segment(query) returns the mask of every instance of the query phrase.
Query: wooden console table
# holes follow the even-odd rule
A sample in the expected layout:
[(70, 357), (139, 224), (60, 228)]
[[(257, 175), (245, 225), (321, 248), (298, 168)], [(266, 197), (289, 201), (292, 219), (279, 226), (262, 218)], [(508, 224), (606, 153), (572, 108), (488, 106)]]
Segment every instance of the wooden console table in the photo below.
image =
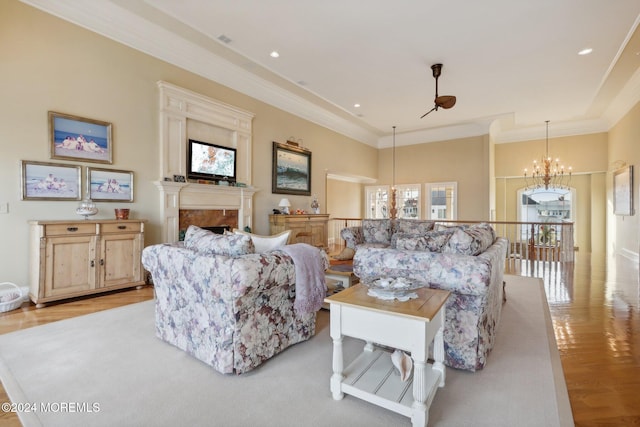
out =
[[(330, 334), (333, 340), (333, 374), (329, 383), (334, 400), (341, 400), (346, 393), (411, 418), (413, 427), (427, 427), (428, 411), (437, 389), (445, 384), (443, 329), (444, 319), (444, 305), (449, 295), (448, 291), (423, 288), (416, 290), (418, 297), (404, 302), (381, 300), (367, 294), (368, 290), (364, 285), (358, 284), (325, 299), (330, 305)], [(414, 368), (412, 381), (402, 382), (400, 376), (395, 374), (389, 352), (375, 347), (375, 343), (410, 352)], [(343, 364), (342, 341), (344, 335), (366, 340), (364, 351), (344, 369)], [(434, 341), (434, 364), (427, 363), (429, 344)]]
[(269, 215), (270, 233), (272, 235), (278, 234), (286, 230), (291, 230), (291, 232), (288, 243), (305, 243), (328, 250), (328, 226), (329, 214), (312, 214), (290, 215), (278, 214), (276, 215)]

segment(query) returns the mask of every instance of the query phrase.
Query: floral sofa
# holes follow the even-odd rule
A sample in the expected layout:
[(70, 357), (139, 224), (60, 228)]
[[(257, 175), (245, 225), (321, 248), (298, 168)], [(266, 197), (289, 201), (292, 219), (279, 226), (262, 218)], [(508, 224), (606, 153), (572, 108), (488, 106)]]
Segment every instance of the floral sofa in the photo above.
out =
[(400, 236), (411, 235), (422, 235), (434, 229), (435, 222), (431, 220), (397, 219), (396, 220), (386, 219), (362, 219), (362, 225), (349, 227), (345, 228), (341, 230), (341, 237), (346, 241), (346, 247), (355, 250), (362, 247), (389, 247), (395, 243), (395, 239)]
[[(222, 373), (246, 373), (293, 344), (307, 340), (315, 334), (316, 312), (302, 313), (294, 310), (295, 292), (295, 267), (292, 259), (282, 248), (256, 253), (250, 236), (238, 234), (216, 235), (201, 229), (189, 227), (182, 243), (150, 245), (142, 251), (142, 264), (152, 275), (156, 296), (155, 307), (156, 333), (159, 338), (181, 349)], [(323, 269), (328, 267), (327, 257), (314, 247)]]
[(446, 304), (446, 317), (444, 329), (445, 363), (450, 367), (472, 371), (482, 369), (495, 342), (496, 332), (500, 319), (504, 294), (503, 277), (508, 241), (504, 238), (495, 236), (494, 230), (487, 224), (479, 224), (471, 226), (429, 231), (421, 235), (398, 235), (390, 247), (359, 247), (354, 256), (354, 273), (365, 283), (379, 277), (403, 277), (424, 282), (431, 288), (448, 290), (452, 293)]

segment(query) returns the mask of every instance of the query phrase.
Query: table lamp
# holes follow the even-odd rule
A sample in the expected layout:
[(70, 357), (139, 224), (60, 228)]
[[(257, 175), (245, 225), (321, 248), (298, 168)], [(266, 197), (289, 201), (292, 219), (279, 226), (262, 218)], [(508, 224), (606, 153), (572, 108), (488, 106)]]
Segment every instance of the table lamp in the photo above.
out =
[(291, 205), (288, 199), (286, 198), (282, 198), (279, 203), (279, 206), (281, 209), (282, 207), (281, 212), (288, 215), (289, 214), (290, 214), (289, 208)]

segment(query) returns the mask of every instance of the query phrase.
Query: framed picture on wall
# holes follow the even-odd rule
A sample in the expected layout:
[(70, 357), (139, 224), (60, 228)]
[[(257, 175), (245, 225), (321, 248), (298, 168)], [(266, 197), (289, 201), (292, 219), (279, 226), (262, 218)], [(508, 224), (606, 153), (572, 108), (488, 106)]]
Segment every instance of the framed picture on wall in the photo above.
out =
[(619, 215), (634, 215), (633, 202), (633, 165), (616, 170), (613, 175), (613, 198), (614, 214)]
[(81, 166), (30, 161), (21, 161), (21, 200), (81, 200)]
[(273, 146), (272, 187), (272, 193), (311, 196), (311, 152), (307, 150), (291, 145), (279, 143), (274, 141)]
[(50, 158), (55, 159), (62, 159), (111, 164), (113, 155), (112, 130), (111, 123), (48, 111), (50, 142)]
[(97, 168), (87, 167), (87, 184), (89, 188), (90, 198), (94, 201), (113, 202), (133, 202), (133, 172), (129, 171)]

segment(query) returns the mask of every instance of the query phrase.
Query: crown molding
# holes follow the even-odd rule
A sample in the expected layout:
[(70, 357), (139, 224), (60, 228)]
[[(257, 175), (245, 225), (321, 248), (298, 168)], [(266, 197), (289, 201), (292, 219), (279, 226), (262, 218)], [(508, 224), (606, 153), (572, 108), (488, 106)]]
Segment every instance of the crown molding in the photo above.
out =
[[(607, 132), (610, 127), (605, 119), (597, 119), (593, 120), (589, 120), (565, 122), (550, 122), (550, 138), (590, 134), (594, 133)], [(538, 126), (534, 126), (522, 128), (504, 129), (497, 131), (493, 137), (493, 141), (497, 144), (519, 142), (524, 141), (544, 139), (546, 134), (546, 124), (541, 124)]]
[(329, 179), (355, 183), (366, 184), (373, 184), (377, 182), (377, 180), (373, 178), (351, 174), (335, 171), (327, 171), (326, 176)]

